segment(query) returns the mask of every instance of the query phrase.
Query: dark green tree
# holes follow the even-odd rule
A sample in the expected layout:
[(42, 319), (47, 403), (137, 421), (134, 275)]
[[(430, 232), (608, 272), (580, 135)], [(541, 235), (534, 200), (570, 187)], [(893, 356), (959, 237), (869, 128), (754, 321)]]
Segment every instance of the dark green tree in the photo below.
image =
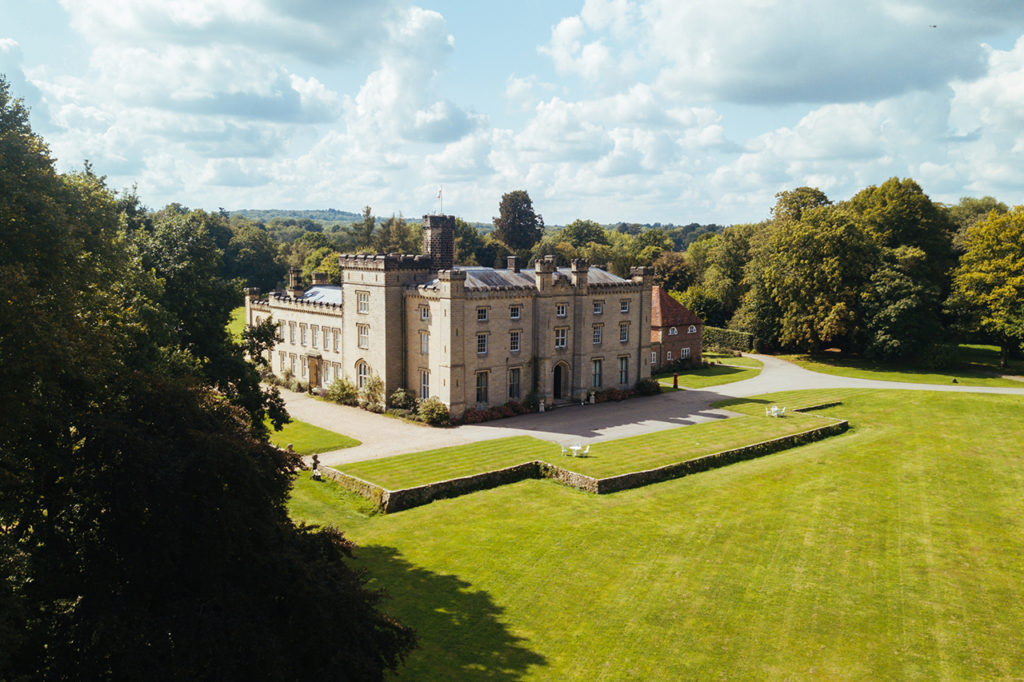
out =
[[(208, 365), (227, 361), (197, 335), (207, 324), (194, 317), (220, 285), (184, 283), (186, 271), (197, 277), (216, 270), (209, 254), (223, 248), (188, 210), (162, 211), (152, 230), (120, 213), (119, 201), (91, 171), (67, 175), (56, 174), (45, 143), (30, 130), (25, 109), (0, 78), (0, 311), (3, 390), (0, 404), (0, 679), (378, 679), (397, 665), (412, 643), (412, 634), (376, 609), (380, 597), (347, 562), (351, 547), (337, 531), (295, 527), (284, 506), (296, 460), (271, 445), (253, 422), (259, 411), (236, 388), (211, 382)], [(246, 334), (246, 347), (258, 357), (274, 330), (267, 324)], [(173, 308), (170, 299), (179, 284), (185, 301)], [(309, 633), (331, 633), (329, 647)], [(157, 243), (178, 255), (155, 253)]]
[(257, 223), (248, 222), (236, 228), (224, 256), (227, 278), (241, 280), (246, 287), (258, 287), (264, 291), (269, 291), (282, 281), (286, 273), (284, 266), (278, 261), (278, 247), (263, 226)]
[(693, 276), (684, 254), (673, 251), (666, 251), (653, 263), (655, 283), (670, 291), (683, 291), (693, 283)]
[(371, 249), (373, 245), (374, 234), (376, 227), (376, 221), (374, 217), (370, 206), (365, 206), (362, 212), (362, 220), (354, 223), (350, 226), (349, 231), (353, 245), (357, 251)]
[(480, 255), (484, 246), (484, 241), (477, 228), (460, 218), (456, 218), (454, 227), (455, 247), (454, 262), (460, 265), (481, 265)]
[(803, 186), (792, 190), (780, 192), (776, 194), (777, 203), (772, 210), (774, 220), (800, 220), (804, 212), (809, 209), (830, 205), (832, 203), (824, 192), (817, 188)]
[(493, 236), (514, 251), (529, 250), (539, 241), (543, 232), (544, 223), (542, 217), (534, 211), (532, 201), (525, 190), (516, 190), (503, 195), (499, 207), (499, 216), (492, 219), (496, 230)]

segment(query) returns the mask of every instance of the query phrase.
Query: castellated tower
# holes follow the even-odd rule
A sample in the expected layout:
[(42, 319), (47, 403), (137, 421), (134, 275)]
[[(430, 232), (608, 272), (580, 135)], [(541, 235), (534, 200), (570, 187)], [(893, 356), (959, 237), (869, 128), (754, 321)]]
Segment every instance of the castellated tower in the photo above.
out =
[(432, 259), (434, 270), (447, 270), (452, 268), (454, 264), (454, 231), (455, 217), (451, 215), (424, 215), (422, 222), (424, 240), (423, 253)]

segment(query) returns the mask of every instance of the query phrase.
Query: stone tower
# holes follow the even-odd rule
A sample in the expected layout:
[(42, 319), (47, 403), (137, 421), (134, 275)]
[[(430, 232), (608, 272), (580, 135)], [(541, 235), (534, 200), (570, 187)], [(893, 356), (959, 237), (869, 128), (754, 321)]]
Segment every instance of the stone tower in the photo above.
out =
[(451, 215), (425, 215), (422, 221), (424, 240), (423, 253), (432, 259), (434, 269), (439, 270), (451, 269), (454, 264), (454, 227), (455, 217)]

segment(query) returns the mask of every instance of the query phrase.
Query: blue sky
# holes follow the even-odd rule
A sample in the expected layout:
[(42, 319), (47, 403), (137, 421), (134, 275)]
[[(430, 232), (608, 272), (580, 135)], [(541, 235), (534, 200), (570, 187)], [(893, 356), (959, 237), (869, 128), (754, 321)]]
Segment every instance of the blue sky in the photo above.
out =
[(472, 220), (490, 220), (504, 191), (526, 189), (549, 225), (586, 217), (602, 221), (742, 223), (767, 218), (776, 191), (816, 185), (837, 201), (891, 176), (914, 177), (935, 200), (987, 195), (1019, 205), (1024, 182), (1024, 3), (999, 0), (787, 0), (557, 0), (499, 3), (446, 0), (416, 4), (392, 0), (0, 0), (0, 71), (32, 109), (32, 125), (46, 138), (61, 170), (79, 168), (86, 159), (118, 189), (135, 185), (144, 202), (155, 209), (171, 201), (204, 208), (325, 208), (416, 216), (435, 210), (437, 189), (443, 186), (445, 210)]

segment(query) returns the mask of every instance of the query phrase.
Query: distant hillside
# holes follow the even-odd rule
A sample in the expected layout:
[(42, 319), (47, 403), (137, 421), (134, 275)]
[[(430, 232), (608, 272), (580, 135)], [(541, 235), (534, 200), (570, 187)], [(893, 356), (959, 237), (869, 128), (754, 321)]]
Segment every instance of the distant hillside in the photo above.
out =
[(267, 223), (275, 218), (288, 219), (308, 219), (326, 222), (343, 222), (348, 223), (361, 219), (361, 214), (329, 208), (322, 210), (257, 209), (245, 209), (234, 211), (229, 211), (229, 215), (238, 215), (253, 220)]

